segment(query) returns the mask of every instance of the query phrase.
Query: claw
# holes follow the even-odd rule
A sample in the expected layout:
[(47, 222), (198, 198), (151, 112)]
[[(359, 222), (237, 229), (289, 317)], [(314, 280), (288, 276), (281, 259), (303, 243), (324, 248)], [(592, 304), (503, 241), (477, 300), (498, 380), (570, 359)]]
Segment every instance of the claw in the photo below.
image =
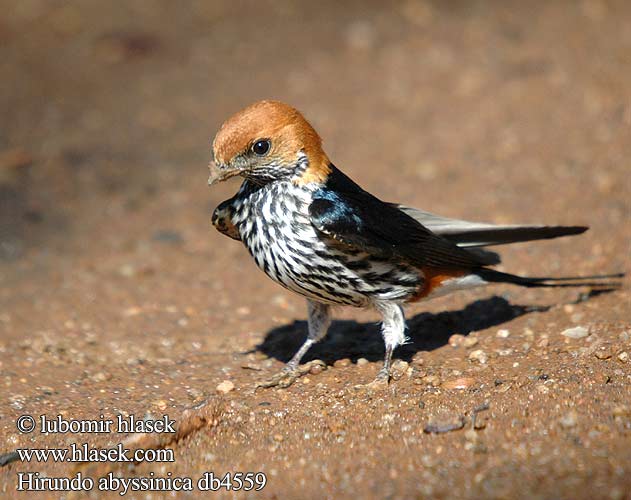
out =
[(390, 375), (387, 370), (380, 370), (375, 379), (371, 382), (367, 384), (359, 384), (354, 386), (355, 390), (378, 391), (383, 390), (387, 388), (389, 384)]
[(293, 367), (288, 364), (279, 372), (274, 375), (269, 379), (258, 382), (255, 387), (269, 388), (272, 387), (286, 388), (290, 386), (299, 378), (310, 372), (314, 366), (319, 366), (326, 369), (325, 363), (320, 360), (314, 360), (299, 366)]

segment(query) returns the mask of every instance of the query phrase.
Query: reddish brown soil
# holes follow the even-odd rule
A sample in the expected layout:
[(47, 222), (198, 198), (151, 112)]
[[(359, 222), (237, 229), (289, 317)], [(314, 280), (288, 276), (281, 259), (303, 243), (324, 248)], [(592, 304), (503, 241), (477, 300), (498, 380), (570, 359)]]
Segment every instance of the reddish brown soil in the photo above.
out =
[[(0, 107), (4, 125), (0, 131), (0, 453), (20, 447), (63, 447), (82, 442), (103, 447), (119, 443), (119, 435), (63, 435), (19, 434), (14, 421), (23, 414), (89, 418), (167, 414), (181, 426), (183, 411), (206, 401), (210, 421), (173, 444), (175, 464), (83, 468), (92, 474), (200, 476), (204, 472), (265, 471), (268, 481), (263, 498), (408, 498), (412, 497), (505, 498), (631, 498), (631, 292), (626, 279), (620, 291), (588, 297), (587, 290), (525, 290), (501, 286), (439, 299), (408, 310), (411, 343), (398, 350), (400, 375), (381, 393), (354, 389), (377, 374), (383, 349), (374, 312), (340, 309), (330, 335), (307, 358), (325, 360), (328, 370), (305, 377), (287, 390), (254, 390), (254, 383), (278, 370), (305, 336), (303, 300), (281, 289), (256, 269), (244, 248), (210, 228), (210, 211), (237, 189), (236, 181), (209, 190), (206, 183), (209, 140), (225, 117), (256, 99), (279, 98), (300, 108), (322, 134), (328, 154), (343, 170), (380, 197), (448, 215), (479, 220), (587, 224), (593, 229), (580, 237), (503, 248), (504, 270), (536, 276), (629, 271), (631, 118), (631, 9), (625, 1), (537, 2), (119, 2), (32, 0), (4, 4), (0, 24)], [(36, 471), (49, 476), (70, 476), (76, 469), (64, 464), (17, 462), (0, 469), (0, 492), (7, 497), (31, 498), (15, 491), (17, 472)], [(423, 432), (428, 425), (442, 427), (463, 417), (465, 428), (437, 434)], [(588, 329), (589, 336), (572, 340), (561, 333), (577, 325)], [(486, 402), (490, 408), (478, 414), (476, 430), (471, 430), (472, 410)], [(222, 395), (215, 388), (226, 380), (235, 388)]]

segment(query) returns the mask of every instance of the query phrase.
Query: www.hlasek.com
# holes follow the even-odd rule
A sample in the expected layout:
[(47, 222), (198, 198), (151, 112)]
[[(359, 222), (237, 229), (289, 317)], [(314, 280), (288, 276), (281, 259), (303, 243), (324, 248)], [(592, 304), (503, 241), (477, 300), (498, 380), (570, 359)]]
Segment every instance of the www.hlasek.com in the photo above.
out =
[[(152, 472), (143, 477), (120, 477), (111, 472), (101, 477), (93, 478), (78, 472), (72, 476), (52, 477), (35, 472), (18, 472), (16, 491), (91, 491), (95, 488), (100, 491), (118, 491), (121, 496), (130, 491), (192, 491), (196, 489), (200, 491), (260, 491), (267, 483), (267, 476), (261, 472), (228, 472), (223, 474), (207, 471), (196, 477), (175, 476), (170, 472), (160, 476)], [(88, 420), (66, 419), (60, 415), (51, 418), (43, 414), (36, 420), (32, 415), (23, 415), (16, 420), (16, 426), (21, 433), (26, 434), (36, 431), (45, 436), (57, 434), (148, 433), (176, 433), (175, 421), (164, 415), (159, 419), (138, 419), (133, 416), (124, 417), (119, 415), (114, 419), (105, 419), (102, 414), (99, 419)], [(131, 449), (120, 443), (113, 447), (103, 448), (93, 447), (85, 442), (81, 444), (72, 443), (66, 448), (20, 448), (15, 451), (15, 459), (25, 462), (79, 462), (83, 463), (98, 462), (175, 462), (173, 449), (167, 448), (139, 448)]]
[(16, 449), (20, 461), (25, 462), (46, 462), (50, 461), (57, 462), (175, 462), (173, 450), (168, 448), (162, 449), (144, 449), (140, 448), (133, 450), (124, 447), (123, 443), (118, 443), (115, 447), (109, 448), (91, 448), (87, 442), (80, 445), (72, 443), (69, 448), (51, 449), (22, 448)]

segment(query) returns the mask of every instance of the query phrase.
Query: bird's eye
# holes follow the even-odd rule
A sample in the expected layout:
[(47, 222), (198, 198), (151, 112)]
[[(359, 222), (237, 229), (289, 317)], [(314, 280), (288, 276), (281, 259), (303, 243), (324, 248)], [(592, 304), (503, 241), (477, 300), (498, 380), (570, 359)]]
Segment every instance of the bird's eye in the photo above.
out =
[(252, 152), (259, 156), (263, 156), (267, 154), (269, 152), (271, 145), (270, 141), (266, 139), (262, 140), (259, 140), (254, 143), (251, 148)]

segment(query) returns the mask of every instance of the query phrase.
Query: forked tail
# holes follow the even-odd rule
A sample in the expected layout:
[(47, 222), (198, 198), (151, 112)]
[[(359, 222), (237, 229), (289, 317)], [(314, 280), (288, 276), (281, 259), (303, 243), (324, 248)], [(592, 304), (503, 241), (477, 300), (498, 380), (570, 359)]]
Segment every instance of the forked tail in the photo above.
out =
[(597, 275), (573, 277), (562, 277), (558, 278), (550, 277), (523, 277), (486, 268), (482, 268), (474, 272), (488, 283), (506, 283), (513, 284), (525, 287), (570, 287), (585, 286), (605, 290), (616, 289), (621, 287), (620, 279), (624, 277), (626, 273), (619, 273), (603, 275)]

